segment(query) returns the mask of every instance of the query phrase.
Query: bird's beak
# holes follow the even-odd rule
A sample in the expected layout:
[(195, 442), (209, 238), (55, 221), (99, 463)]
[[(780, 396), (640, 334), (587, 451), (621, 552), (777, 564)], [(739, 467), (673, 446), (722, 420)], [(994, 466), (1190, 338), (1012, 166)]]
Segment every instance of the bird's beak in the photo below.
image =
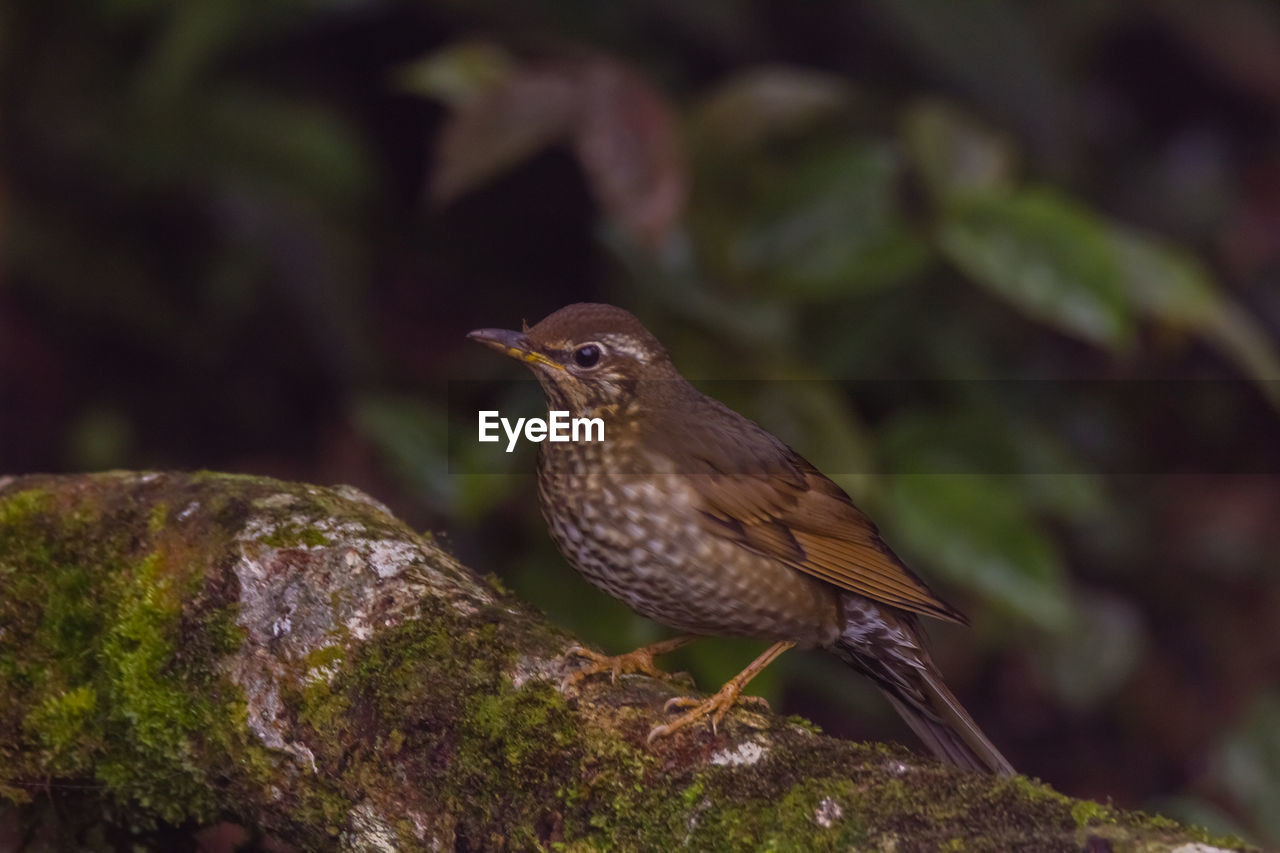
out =
[(468, 333), (467, 338), (481, 343), (510, 357), (516, 358), (531, 364), (548, 366), (560, 370), (564, 370), (564, 366), (535, 350), (525, 334), (516, 331), (497, 329), (479, 329)]

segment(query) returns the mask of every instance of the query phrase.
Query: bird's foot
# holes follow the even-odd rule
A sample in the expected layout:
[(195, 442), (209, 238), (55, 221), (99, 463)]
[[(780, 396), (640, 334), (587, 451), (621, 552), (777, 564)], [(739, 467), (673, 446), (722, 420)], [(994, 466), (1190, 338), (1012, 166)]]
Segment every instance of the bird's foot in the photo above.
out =
[(647, 742), (651, 743), (659, 738), (668, 736), (680, 729), (709, 716), (713, 733), (718, 733), (718, 725), (730, 709), (736, 704), (756, 706), (762, 710), (768, 711), (770, 706), (767, 700), (758, 696), (741, 694), (744, 685), (738, 684), (735, 679), (728, 682), (713, 696), (703, 699), (691, 697), (674, 697), (665, 704), (664, 713), (670, 713), (679, 709), (689, 709), (668, 723), (657, 725), (648, 733)]
[(672, 678), (670, 674), (658, 668), (653, 660), (656, 656), (670, 652), (692, 641), (693, 637), (679, 637), (649, 645), (623, 655), (609, 656), (581, 646), (574, 646), (566, 651), (566, 658), (581, 658), (589, 661), (586, 665), (568, 674), (562, 681), (561, 689), (566, 690), (597, 674), (608, 672), (613, 683), (622, 674), (642, 674), (661, 679)]
[(713, 734), (717, 733), (718, 725), (735, 703), (751, 703), (769, 710), (769, 703), (761, 697), (741, 695), (743, 690), (752, 679), (782, 653), (794, 646), (795, 642), (783, 641), (774, 644), (736, 676), (725, 684), (712, 696), (701, 700), (688, 697), (677, 697), (668, 701), (663, 710), (668, 713), (678, 708), (689, 708), (683, 714), (667, 723), (654, 727), (646, 739), (650, 743), (659, 738), (667, 736), (701, 719), (710, 716)]

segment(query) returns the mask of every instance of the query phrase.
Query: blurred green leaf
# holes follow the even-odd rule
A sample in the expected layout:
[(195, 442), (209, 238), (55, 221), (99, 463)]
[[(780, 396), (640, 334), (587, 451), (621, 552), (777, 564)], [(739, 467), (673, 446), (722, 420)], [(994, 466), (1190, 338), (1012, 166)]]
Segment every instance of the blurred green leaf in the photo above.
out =
[[(1000, 478), (1030, 511), (1074, 522), (1086, 521), (1104, 511), (1109, 502), (1098, 477), (1044, 424), (1019, 414), (1028, 404), (1033, 406), (1044, 389), (1021, 382), (1010, 383), (954, 382), (958, 399), (948, 411), (914, 410), (896, 416), (880, 430), (878, 446), (885, 469), (891, 473), (928, 474), (973, 473)], [(1034, 389), (1027, 401), (1017, 397), (1028, 386)]]
[(1060, 558), (1051, 538), (1030, 517), (1010, 479), (971, 474), (888, 476), (881, 503), (883, 524), (895, 549), (912, 555), (956, 585), (979, 593), (983, 599), (1049, 634), (1063, 630), (1071, 624), (1072, 612)]
[(306, 197), (326, 201), (347, 211), (367, 193), (372, 181), (373, 166), (365, 142), (339, 115), (321, 106), (247, 90), (225, 89), (222, 97), (210, 100), (203, 130), (209, 133), (206, 163), (212, 167), (222, 166), (222, 174), (211, 174), (234, 186), (241, 181), (252, 181), (262, 187), (274, 188), (294, 198), (302, 189)]
[(1206, 337), (1240, 365), (1247, 375), (1253, 379), (1273, 407), (1280, 411), (1280, 356), (1267, 333), (1253, 316), (1235, 304), (1226, 304), (1214, 324), (1205, 332)]
[(446, 443), (447, 425), (445, 411), (416, 399), (372, 394), (356, 399), (351, 412), (354, 425), (378, 450), (386, 460), (386, 467), (415, 492), (435, 505), (447, 505), (456, 499), (456, 484), (447, 476)]
[[(512, 562), (501, 567), (503, 577), (519, 597), (546, 613), (549, 618), (589, 644), (602, 647), (609, 654), (622, 654), (672, 635), (669, 630), (641, 616), (620, 601), (595, 588), (565, 562), (547, 537), (540, 518), (534, 512), (525, 514), (524, 519), (530, 522), (528, 532), (537, 537)], [(534, 495), (532, 478), (525, 478), (526, 488), (517, 490), (517, 494), (527, 496), (532, 510)], [(660, 659), (658, 665), (667, 671), (677, 671), (682, 664), (676, 664), (674, 659)]]
[(760, 211), (732, 242), (731, 258), (739, 273), (761, 278), (771, 290), (792, 299), (821, 299), (901, 283), (920, 273), (930, 260), (930, 251), (908, 226), (900, 211), (897, 188), (901, 162), (887, 144), (849, 143), (826, 154), (807, 158), (782, 175), (773, 176), (772, 189), (759, 204)]
[(1237, 363), (1243, 372), (1255, 381), (1273, 406), (1280, 410), (1280, 355), (1267, 333), (1254, 318), (1232, 302), (1201, 263), (1188, 252), (1118, 224), (1110, 227), (1110, 237), (1123, 270), (1127, 295), (1139, 311), (1160, 323), (1199, 334)]
[(766, 383), (766, 395), (758, 402), (762, 422), (769, 425), (770, 430), (798, 449), (826, 473), (836, 479), (847, 492), (856, 498), (864, 497), (871, 488), (874, 466), (874, 454), (870, 437), (838, 386), (830, 382), (789, 380)]
[[(1100, 511), (1107, 503), (1095, 477), (1037, 424), (1018, 419), (1010, 400), (1003, 407), (994, 399), (967, 399), (995, 393), (985, 382), (956, 384), (959, 408), (942, 412), (919, 410), (900, 414), (881, 426), (877, 437), (882, 469), (889, 472), (882, 498), (883, 522), (904, 550), (933, 565), (957, 585), (970, 589), (1051, 635), (1064, 633), (1079, 617), (1073, 605), (1057, 546), (1035, 517), (1038, 512), (1080, 521)], [(995, 389), (1023, 387), (998, 384)]]
[(193, 81), (222, 53), (243, 42), (246, 34), (258, 32), (280, 13), (276, 8), (264, 14), (262, 7), (273, 5), (241, 0), (187, 0), (176, 4), (166, 4), (164, 9), (167, 19), (139, 71), (137, 82), (140, 98), (150, 106), (161, 109), (171, 107), (174, 100), (188, 92)]
[(943, 254), (970, 278), (1031, 316), (1068, 333), (1117, 352), (1126, 349), (1133, 335), (1133, 319), (1125, 298), (1123, 273), (1104, 223), (1085, 208), (1049, 190), (1034, 190), (1008, 195), (995, 193), (966, 197), (945, 208), (937, 240)]
[(1113, 224), (1109, 229), (1109, 237), (1122, 269), (1127, 297), (1137, 309), (1153, 319), (1173, 326), (1196, 329), (1202, 329), (1213, 324), (1223, 305), (1222, 297), (1207, 271), (1188, 253), (1121, 225)]
[(1217, 750), (1213, 760), (1212, 774), (1216, 781), (1247, 809), (1251, 824), (1267, 843), (1280, 844), (1280, 810), (1275, 807), (1280, 801), (1280, 694), (1274, 691), (1258, 696)]
[(767, 65), (748, 69), (718, 86), (698, 107), (693, 120), (697, 133), (695, 145), (713, 158), (727, 156), (725, 147), (744, 149), (754, 147), (772, 139), (804, 133), (823, 121), (844, 112), (853, 100), (853, 88), (846, 78), (798, 67)]
[[(449, 432), (458, 429), (473, 429), (475, 424), (459, 425), (450, 424), (444, 408), (412, 398), (370, 393), (358, 399), (352, 409), (352, 418), (356, 427), (378, 450), (384, 459), (386, 470), (433, 507), (447, 509), (461, 522), (478, 518), (510, 495), (513, 487), (521, 478), (513, 476), (510, 468), (496, 469), (494, 459), (508, 466), (517, 454), (484, 455), (492, 445), (480, 445), (473, 440), (449, 442)], [(467, 432), (467, 439), (474, 439), (474, 432)], [(459, 457), (450, 459), (451, 452)]]
[(395, 78), (400, 87), (409, 92), (437, 99), (455, 108), (459, 108), (494, 90), (515, 72), (515, 61), (505, 49), (492, 42), (478, 40), (457, 42), (403, 66), (397, 72)]
[(936, 100), (923, 100), (909, 106), (902, 117), (902, 134), (913, 165), (930, 191), (941, 200), (971, 193), (1003, 191), (1011, 189), (1017, 159), (1012, 141), (954, 105)]

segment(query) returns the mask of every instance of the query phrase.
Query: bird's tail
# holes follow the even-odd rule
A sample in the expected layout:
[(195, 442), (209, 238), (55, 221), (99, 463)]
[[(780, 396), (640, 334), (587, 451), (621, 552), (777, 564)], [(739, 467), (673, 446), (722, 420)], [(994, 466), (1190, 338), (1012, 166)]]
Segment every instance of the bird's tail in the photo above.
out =
[[(859, 638), (844, 636), (836, 642), (833, 651), (847, 663), (873, 679), (899, 714), (927, 747), (940, 759), (963, 769), (1006, 776), (1016, 775), (1013, 767), (990, 741), (943, 682), (941, 675), (922, 646), (915, 644), (900, 648), (870, 647)], [(914, 631), (904, 625), (913, 639)]]
[(1014, 768), (985, 735), (938, 676), (937, 672), (923, 671), (921, 681), (926, 702), (920, 703), (913, 697), (901, 696), (881, 686), (888, 700), (926, 746), (941, 759), (961, 768), (1005, 776), (1015, 775)]

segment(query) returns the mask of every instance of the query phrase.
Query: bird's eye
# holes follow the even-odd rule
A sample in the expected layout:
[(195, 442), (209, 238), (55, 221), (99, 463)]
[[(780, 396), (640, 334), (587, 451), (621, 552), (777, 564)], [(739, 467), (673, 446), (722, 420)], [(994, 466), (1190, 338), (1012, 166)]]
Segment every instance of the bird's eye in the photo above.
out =
[(573, 359), (576, 365), (582, 368), (590, 368), (595, 366), (599, 362), (601, 355), (600, 347), (594, 344), (588, 344), (577, 348), (573, 353)]

